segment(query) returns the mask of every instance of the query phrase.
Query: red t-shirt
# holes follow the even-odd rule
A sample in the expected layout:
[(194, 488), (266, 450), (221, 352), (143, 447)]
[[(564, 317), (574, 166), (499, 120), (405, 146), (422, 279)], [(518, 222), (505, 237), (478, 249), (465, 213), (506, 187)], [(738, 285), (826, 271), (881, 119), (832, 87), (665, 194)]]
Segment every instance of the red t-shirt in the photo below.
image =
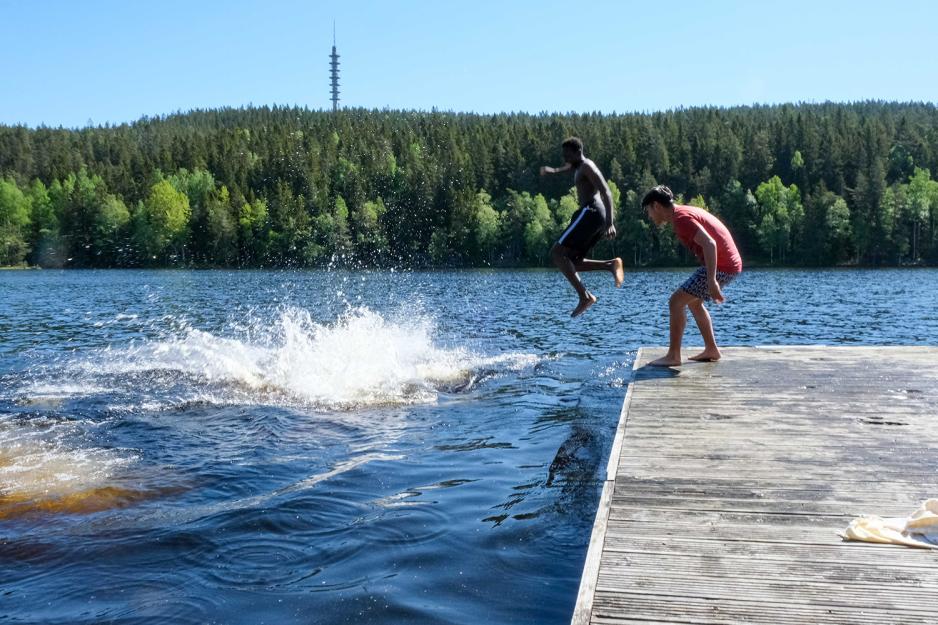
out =
[(734, 274), (742, 271), (742, 261), (733, 239), (725, 225), (716, 217), (707, 211), (693, 206), (675, 205), (673, 224), (675, 234), (682, 243), (697, 256), (701, 263), (705, 264), (702, 247), (693, 240), (700, 225), (716, 243), (717, 253), (717, 271)]

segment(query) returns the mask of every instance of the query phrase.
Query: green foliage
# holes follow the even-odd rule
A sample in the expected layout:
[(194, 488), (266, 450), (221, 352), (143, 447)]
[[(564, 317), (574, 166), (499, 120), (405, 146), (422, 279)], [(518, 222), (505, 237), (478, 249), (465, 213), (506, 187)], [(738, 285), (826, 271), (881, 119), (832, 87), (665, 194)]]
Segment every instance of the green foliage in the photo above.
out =
[(484, 258), (487, 264), (492, 264), (494, 251), (497, 247), (501, 229), (501, 215), (493, 208), (491, 196), (484, 191), (479, 191), (474, 197), (470, 215), (469, 228), (475, 238), (472, 249), (476, 250), (476, 255)]
[(555, 233), (555, 223), (551, 214), (544, 196), (539, 194), (532, 198), (525, 192), (522, 196), (522, 200), (526, 205), (524, 209), (528, 218), (524, 226), (524, 253), (526, 260), (535, 264), (540, 264), (549, 249)]
[(799, 189), (793, 184), (786, 188), (778, 176), (774, 176), (770, 180), (759, 185), (756, 190), (755, 195), (759, 208), (756, 224), (756, 233), (763, 250), (773, 260), (777, 256), (782, 263), (786, 262), (786, 258), (796, 240), (801, 227), (804, 214)]
[(176, 189), (170, 180), (161, 180), (152, 186), (146, 200), (138, 205), (134, 235), (137, 248), (142, 252), (144, 262), (150, 261), (175, 263), (184, 261), (181, 245), (188, 225), (191, 212), (188, 196)]
[(795, 171), (802, 169), (805, 165), (802, 153), (798, 150), (795, 150), (791, 159), (790, 165), (792, 170)]
[(906, 183), (896, 183), (885, 190), (879, 211), (883, 216), (883, 228), (888, 231), (888, 252), (896, 257), (899, 262), (917, 263), (938, 261), (938, 188), (938, 181), (932, 180), (929, 170), (916, 167)]
[(332, 228), (328, 241), (329, 245), (335, 254), (344, 254), (348, 252), (350, 247), (349, 226), (349, 218), (350, 212), (347, 204), (342, 196), (336, 196), (334, 206), (332, 217)]
[(375, 201), (365, 201), (352, 213), (351, 226), (354, 232), (354, 247), (365, 263), (369, 265), (378, 264), (387, 252), (387, 241), (380, 222), (387, 210), (382, 198), (378, 197)]
[(229, 266), (237, 263), (238, 253), (238, 229), (239, 223), (233, 211), (229, 192), (226, 186), (222, 186), (211, 193), (205, 205), (203, 246), (204, 262), (212, 266)]
[(30, 207), (27, 198), (13, 181), (0, 178), (0, 265), (13, 265), (22, 263), (29, 249), (26, 239), (27, 229), (30, 224)]
[(430, 236), (429, 254), (431, 261), (438, 266), (446, 266), (452, 262), (452, 248), (450, 245), (447, 232), (443, 230), (435, 230)]
[[(108, 219), (113, 216), (113, 209), (107, 205), (110, 199), (104, 182), (101, 176), (89, 173), (83, 166), (76, 175), (68, 175), (56, 196), (61, 234), (68, 240), (71, 257), (68, 261), (75, 266), (106, 266), (110, 264), (109, 254), (113, 242), (110, 238), (113, 234), (108, 227)], [(108, 238), (98, 239), (100, 234), (106, 234)]]
[(704, 196), (700, 194), (692, 198), (688, 203), (688, 205), (697, 207), (702, 208), (709, 211), (710, 209)]
[(548, 249), (578, 207), (569, 175), (538, 177), (539, 165), (560, 163), (559, 142), (571, 133), (583, 137), (587, 153), (610, 180), (618, 239), (598, 245), (596, 255), (620, 254), (632, 266), (696, 262), (680, 248), (670, 229), (653, 229), (638, 204), (646, 189), (658, 182), (718, 215), (731, 229), (747, 263), (938, 263), (938, 184), (929, 174), (938, 170), (938, 106), (863, 102), (724, 108), (700, 108), (630, 115), (488, 115), (352, 110), (331, 113), (286, 107), (207, 110), (140, 120), (132, 124), (77, 130), (0, 126), (0, 177), (3, 181), (0, 215), (0, 262), (26, 262), (48, 266), (311, 266), (342, 262), (363, 265), (543, 265), (549, 263)]
[(571, 188), (570, 192), (560, 198), (557, 210), (557, 220), (561, 227), (565, 228), (568, 223), (579, 208), (575, 190)]
[(911, 225), (912, 257), (913, 262), (920, 261), (920, 240), (922, 236), (923, 225), (927, 224), (931, 209), (931, 195), (930, 188), (932, 183), (929, 171), (916, 167), (913, 174), (910, 178), (907, 187), (907, 218)]
[(507, 253), (527, 264), (543, 264), (546, 260), (553, 240), (566, 224), (557, 223), (544, 196), (540, 194), (533, 196), (527, 192), (522, 193), (509, 189), (504, 219), (504, 234), (507, 238)]
[(239, 212), (239, 226), (241, 247), (240, 252), (241, 264), (249, 266), (258, 266), (264, 264), (270, 239), (267, 205), (263, 200), (257, 200), (252, 203), (246, 202), (241, 205)]
[(53, 267), (61, 267), (66, 261), (67, 247), (60, 234), (59, 217), (48, 188), (39, 179), (34, 179), (26, 193), (29, 202), (31, 227), (28, 240), (32, 241), (32, 248), (27, 258), (28, 262), (34, 265)]
[(846, 201), (841, 197), (835, 195), (833, 201), (827, 209), (826, 226), (829, 248), (828, 261), (836, 264), (848, 260), (851, 231), (850, 211)]
[(118, 260), (123, 256), (124, 234), (130, 220), (130, 212), (122, 200), (114, 195), (108, 194), (103, 199), (95, 216), (93, 228), (93, 238), (105, 261), (109, 264)]

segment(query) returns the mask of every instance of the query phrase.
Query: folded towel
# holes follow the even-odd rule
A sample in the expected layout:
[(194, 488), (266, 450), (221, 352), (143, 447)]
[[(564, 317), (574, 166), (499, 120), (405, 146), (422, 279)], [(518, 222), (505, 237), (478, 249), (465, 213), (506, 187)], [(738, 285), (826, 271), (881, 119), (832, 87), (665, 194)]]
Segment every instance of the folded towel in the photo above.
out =
[(928, 499), (913, 514), (906, 518), (885, 518), (873, 515), (862, 516), (853, 520), (841, 535), (846, 540), (850, 540), (879, 543), (899, 544), (914, 547), (938, 549), (938, 499)]

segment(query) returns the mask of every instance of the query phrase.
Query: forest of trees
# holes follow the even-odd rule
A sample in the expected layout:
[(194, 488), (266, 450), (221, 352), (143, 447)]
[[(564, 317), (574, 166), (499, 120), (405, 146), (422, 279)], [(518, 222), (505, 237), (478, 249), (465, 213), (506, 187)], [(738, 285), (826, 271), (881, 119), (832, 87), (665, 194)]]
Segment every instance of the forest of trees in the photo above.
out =
[(619, 255), (631, 266), (692, 263), (668, 229), (654, 229), (638, 206), (645, 190), (658, 183), (668, 184), (687, 203), (702, 206), (721, 217), (734, 234), (748, 265), (938, 264), (938, 154), (938, 107), (932, 104), (867, 102), (689, 109), (647, 114), (485, 115), (438, 112), (346, 110), (335, 113), (285, 107), (193, 111), (119, 125), (70, 129), (0, 125), (0, 265), (26, 264), (49, 267), (303, 267), (328, 265), (432, 267), (545, 265), (550, 247), (576, 208), (571, 176), (538, 177), (539, 165), (560, 163), (560, 144), (569, 135), (578, 135), (609, 181), (617, 204), (617, 240), (600, 244), (596, 256)]

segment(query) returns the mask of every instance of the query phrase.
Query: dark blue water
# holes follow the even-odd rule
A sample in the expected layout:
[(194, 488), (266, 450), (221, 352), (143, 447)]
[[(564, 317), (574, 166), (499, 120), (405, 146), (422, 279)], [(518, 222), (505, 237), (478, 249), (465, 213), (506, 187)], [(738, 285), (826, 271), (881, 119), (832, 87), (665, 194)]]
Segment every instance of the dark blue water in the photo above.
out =
[[(0, 273), (0, 623), (567, 623), (573, 608), (603, 474), (635, 348), (666, 341), (666, 298), (690, 271), (631, 273), (619, 291), (604, 274), (585, 277), (601, 300), (582, 319), (568, 319), (575, 297), (559, 275), (546, 271), (434, 273), (53, 271)], [(725, 291), (729, 302), (712, 310), (717, 336), (722, 344), (938, 344), (938, 270), (831, 271), (750, 271)], [(691, 322), (687, 342), (700, 345)]]

